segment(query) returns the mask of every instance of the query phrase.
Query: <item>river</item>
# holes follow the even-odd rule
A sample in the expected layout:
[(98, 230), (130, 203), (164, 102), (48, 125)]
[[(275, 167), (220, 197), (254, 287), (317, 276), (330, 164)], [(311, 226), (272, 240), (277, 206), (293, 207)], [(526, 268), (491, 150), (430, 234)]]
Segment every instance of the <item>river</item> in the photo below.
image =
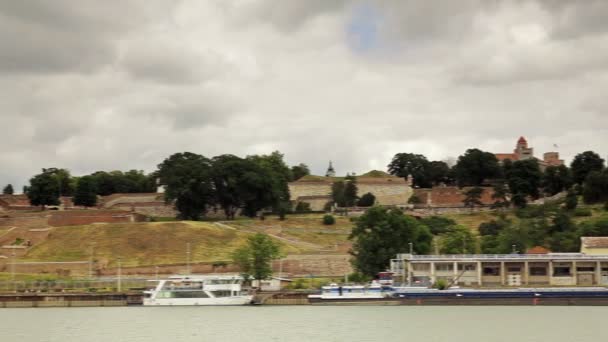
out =
[(148, 342), (231, 341), (253, 342), (262, 341), (413, 341), (431, 342), (436, 341), (462, 342), (515, 341), (554, 342), (601, 341), (608, 338), (607, 322), (608, 307), (493, 307), (447, 306), (443, 307), (381, 306), (318, 307), (306, 306), (260, 306), (254, 307), (142, 307), (94, 308), (4, 309), (0, 309), (0, 341), (31, 342), (51, 342), (144, 341)]

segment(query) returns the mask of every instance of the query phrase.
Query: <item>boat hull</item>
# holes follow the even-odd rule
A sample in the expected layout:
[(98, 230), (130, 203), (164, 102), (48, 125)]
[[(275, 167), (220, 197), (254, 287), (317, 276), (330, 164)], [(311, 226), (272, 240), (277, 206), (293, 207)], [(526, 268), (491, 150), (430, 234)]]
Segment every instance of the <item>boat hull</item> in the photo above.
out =
[(233, 297), (211, 298), (161, 298), (157, 299), (151, 298), (144, 299), (143, 305), (146, 306), (228, 306), (247, 305), (252, 303), (253, 296), (231, 296)]

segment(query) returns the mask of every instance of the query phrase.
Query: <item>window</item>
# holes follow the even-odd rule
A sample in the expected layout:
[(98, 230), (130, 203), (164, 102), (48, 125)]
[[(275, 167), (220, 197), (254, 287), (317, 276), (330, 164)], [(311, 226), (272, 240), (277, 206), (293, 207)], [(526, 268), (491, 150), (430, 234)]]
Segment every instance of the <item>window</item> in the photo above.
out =
[(483, 270), (483, 275), (486, 276), (499, 276), (500, 274), (500, 268), (496, 266), (494, 267), (484, 267)]
[(559, 267), (554, 267), (554, 271), (553, 276), (558, 276), (556, 277), (565, 276), (571, 276), (570, 271), (570, 267), (566, 266), (557, 266)]
[(545, 267), (530, 267), (530, 271), (529, 272), (531, 276), (546, 276), (547, 274), (547, 268)]
[(463, 271), (461, 270), (470, 271), (475, 271), (476, 269), (476, 265), (474, 264), (458, 264), (458, 270)]
[(223, 290), (219, 291), (211, 291), (214, 297), (218, 298), (223, 297), (230, 297), (231, 295), (231, 291)]
[(595, 268), (593, 267), (577, 267), (577, 272), (594, 272), (595, 270)]
[(507, 268), (507, 272), (510, 272), (517, 273), (521, 272), (521, 267), (519, 266), (511, 266)]
[(417, 264), (413, 263), (415, 264), (411, 264), (412, 269), (418, 271), (428, 271), (430, 269), (430, 265), (428, 264)]
[(203, 291), (177, 291), (173, 292), (173, 298), (209, 298), (209, 296)]
[(452, 271), (453, 269), (453, 264), (436, 264), (435, 266), (435, 270), (438, 271)]

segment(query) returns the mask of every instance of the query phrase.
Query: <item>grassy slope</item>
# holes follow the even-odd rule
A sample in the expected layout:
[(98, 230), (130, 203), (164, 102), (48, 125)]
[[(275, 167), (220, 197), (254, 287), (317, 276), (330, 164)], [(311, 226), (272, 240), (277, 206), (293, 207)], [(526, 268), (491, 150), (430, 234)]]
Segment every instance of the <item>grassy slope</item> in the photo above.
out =
[(186, 243), (191, 243), (192, 260), (197, 262), (229, 260), (231, 252), (244, 243), (248, 233), (218, 227), (210, 223), (188, 222), (162, 223), (109, 224), (54, 228), (45, 242), (33, 247), (27, 255), (25, 260), (42, 260), (65, 261), (88, 260), (90, 253), (90, 246), (94, 245), (95, 257), (102, 262), (106, 262), (111, 265), (121, 256), (124, 266), (180, 263), (184, 263), (186, 258)]

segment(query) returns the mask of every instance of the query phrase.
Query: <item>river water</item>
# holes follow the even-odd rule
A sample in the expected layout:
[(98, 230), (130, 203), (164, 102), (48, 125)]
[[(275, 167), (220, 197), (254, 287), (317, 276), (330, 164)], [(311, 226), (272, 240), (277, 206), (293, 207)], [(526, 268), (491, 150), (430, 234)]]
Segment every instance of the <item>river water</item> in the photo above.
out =
[(608, 307), (469, 307), (447, 306), (443, 307), (381, 306), (318, 307), (306, 306), (263, 306), (259, 307), (133, 307), (109, 308), (0, 309), (0, 341), (37, 342), (59, 342), (136, 341), (159, 342), (218, 341), (256, 342), (261, 341), (418, 341), (427, 342), (438, 341), (461, 342), (492, 341), (543, 342), (608, 341)]

